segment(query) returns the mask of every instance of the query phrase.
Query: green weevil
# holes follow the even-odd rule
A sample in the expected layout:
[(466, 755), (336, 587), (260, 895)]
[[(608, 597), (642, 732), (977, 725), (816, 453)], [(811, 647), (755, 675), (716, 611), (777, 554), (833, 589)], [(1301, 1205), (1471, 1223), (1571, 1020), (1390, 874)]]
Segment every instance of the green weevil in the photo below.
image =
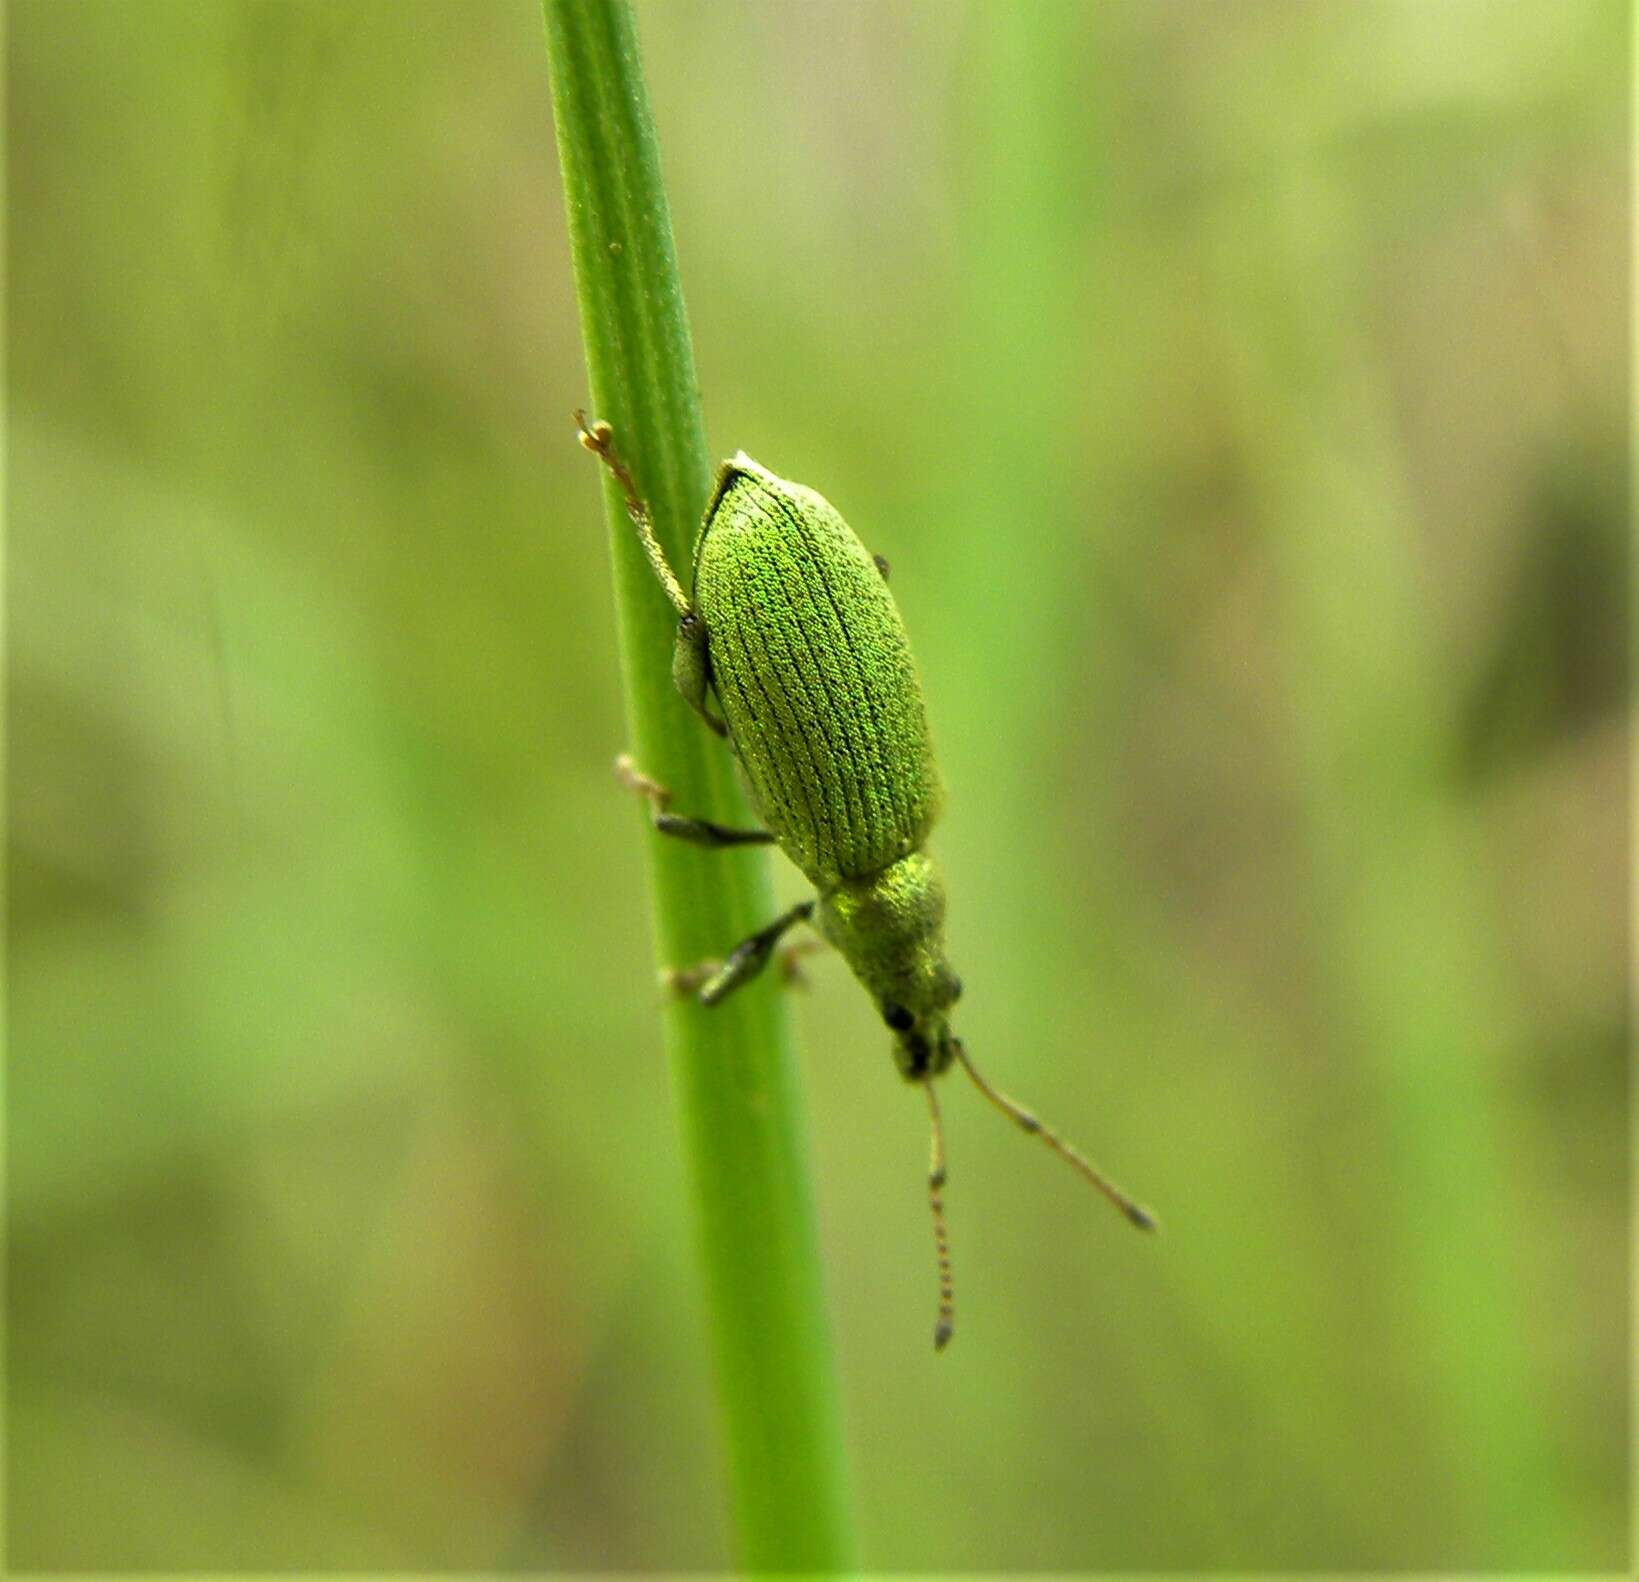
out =
[(778, 477), (742, 453), (721, 465), (694, 545), (691, 588), (686, 592), (659, 546), (652, 519), (607, 425), (576, 414), (582, 442), (614, 475), (653, 571), (680, 618), (673, 655), (673, 679), (684, 700), (734, 752), (763, 829), (736, 829), (669, 811), (669, 792), (621, 759), (623, 779), (649, 799), (656, 829), (708, 847), (777, 843), (817, 891), (737, 945), (724, 960), (669, 974), (672, 983), (713, 1006), (765, 969), (786, 931), (806, 921), (843, 956), (893, 1033), (897, 1070), (927, 1094), (932, 1132), (929, 1189), (941, 1289), (934, 1344), (941, 1350), (953, 1334), (954, 1304), (943, 1206), (944, 1148), (934, 1078), (958, 1062), (986, 1099), (1071, 1164), (1136, 1226), (1152, 1231), (1155, 1219), (1028, 1110), (989, 1084), (952, 1031), (948, 1017), (963, 988), (946, 960), (943, 939), (945, 889), (925, 846), (942, 797), (918, 677), (903, 623), (887, 583), (888, 563), (871, 554), (831, 504), (813, 490)]

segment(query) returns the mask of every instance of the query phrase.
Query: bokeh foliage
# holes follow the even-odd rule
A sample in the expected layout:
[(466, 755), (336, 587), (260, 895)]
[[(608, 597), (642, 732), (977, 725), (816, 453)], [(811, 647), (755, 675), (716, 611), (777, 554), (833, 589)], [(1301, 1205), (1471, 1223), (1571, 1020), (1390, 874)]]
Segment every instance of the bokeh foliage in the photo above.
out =
[[(1163, 1213), (1167, 1237), (1145, 1243), (956, 1087), (946, 1102), (961, 1338), (932, 1357), (923, 1106), (894, 1079), (881, 1026), (834, 961), (798, 1005), (865, 1556), (884, 1569), (1620, 1569), (1627, 1540), (1626, 839), (1627, 7), (1616, 0), (669, 1), (639, 8), (712, 439), (822, 488), (893, 564), (952, 794), (939, 837), (974, 1054)], [(610, 786), (620, 715), (597, 487), (567, 421), (585, 394), (534, 0), (15, 0), (9, 11), (9, 1562), (21, 1568), (713, 1567), (725, 1555), (721, 1494), (656, 1012), (634, 810)]]

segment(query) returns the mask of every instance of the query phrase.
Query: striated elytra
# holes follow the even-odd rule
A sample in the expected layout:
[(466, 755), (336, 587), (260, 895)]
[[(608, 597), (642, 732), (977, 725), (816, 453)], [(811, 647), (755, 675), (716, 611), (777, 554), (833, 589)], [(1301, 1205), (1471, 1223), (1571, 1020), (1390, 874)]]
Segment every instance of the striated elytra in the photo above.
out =
[(899, 1073), (925, 1090), (932, 1124), (932, 1156), (928, 1180), (941, 1282), (935, 1346), (942, 1349), (953, 1331), (954, 1312), (942, 1199), (946, 1168), (934, 1078), (958, 1062), (989, 1101), (1071, 1164), (1136, 1226), (1153, 1230), (1156, 1221), (1035, 1115), (987, 1083), (948, 1024), (962, 986), (944, 955), (944, 886), (924, 845), (938, 815), (941, 793), (921, 688), (903, 622), (887, 584), (887, 563), (870, 553), (832, 505), (814, 490), (779, 477), (741, 453), (721, 466), (694, 548), (691, 584), (686, 592), (659, 546), (648, 510), (605, 422), (589, 426), (577, 412), (582, 441), (615, 475), (649, 562), (679, 616), (672, 671), (682, 697), (735, 752), (763, 828), (742, 831), (669, 811), (670, 793), (622, 759), (623, 778), (649, 799), (656, 829), (709, 847), (777, 842), (817, 892), (733, 948), (724, 960), (670, 972), (674, 985), (712, 1006), (763, 971), (787, 930), (808, 921), (842, 954), (893, 1035)]
[(877, 564), (834, 508), (816, 492), (777, 478), (742, 453), (723, 465), (694, 552), (693, 602), (708, 630), (710, 678), (757, 807), (781, 846), (815, 886), (877, 873), (922, 847), (938, 813), (938, 782), (919, 681), (898, 609)]

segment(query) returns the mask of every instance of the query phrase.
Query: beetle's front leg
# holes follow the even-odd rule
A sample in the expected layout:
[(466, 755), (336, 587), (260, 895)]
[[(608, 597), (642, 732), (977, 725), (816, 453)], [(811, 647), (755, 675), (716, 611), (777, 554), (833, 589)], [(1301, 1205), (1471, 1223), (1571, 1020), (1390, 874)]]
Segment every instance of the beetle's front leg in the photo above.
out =
[(770, 831), (735, 829), (706, 820), (674, 814), (669, 811), (671, 791), (641, 772), (628, 755), (622, 754), (615, 760), (616, 775), (625, 786), (642, 796), (650, 803), (652, 823), (658, 831), (696, 844), (717, 848), (742, 845), (775, 843), (776, 838)]
[[(705, 1006), (713, 1006), (760, 974), (769, 962), (780, 939), (795, 924), (808, 920), (814, 908), (814, 901), (808, 900), (798, 904), (737, 945), (722, 964), (716, 967), (698, 987), (696, 998)], [(679, 976), (673, 980), (681, 984), (687, 981)]]
[[(726, 960), (708, 959), (688, 968), (663, 970), (661, 984), (677, 995), (696, 995), (704, 1005), (712, 1006), (758, 975), (766, 967), (781, 936), (796, 923), (807, 920), (815, 904), (811, 900), (799, 904), (738, 945)], [(803, 982), (797, 963), (800, 956), (823, 947), (823, 941), (799, 941), (786, 946), (779, 953), (784, 981), (789, 985)]]
[(806, 989), (810, 984), (802, 965), (802, 957), (825, 951), (828, 943), (822, 938), (811, 936), (788, 943), (779, 951), (779, 963), (782, 982), (789, 987)]

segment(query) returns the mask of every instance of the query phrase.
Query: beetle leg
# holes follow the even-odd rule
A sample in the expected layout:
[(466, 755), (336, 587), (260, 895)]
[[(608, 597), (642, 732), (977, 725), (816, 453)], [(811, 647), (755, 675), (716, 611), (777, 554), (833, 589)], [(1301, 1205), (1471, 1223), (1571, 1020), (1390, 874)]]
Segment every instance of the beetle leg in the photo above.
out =
[(701, 986), (722, 969), (723, 963), (717, 958), (709, 958), (688, 968), (663, 968), (659, 975), (661, 987), (673, 995), (682, 996), (692, 996)]
[(889, 581), (890, 571), (890, 564), (886, 557), (878, 553), (872, 553), (872, 559), (884, 582)]
[(779, 968), (783, 982), (789, 986), (807, 989), (809, 980), (801, 964), (803, 957), (823, 951), (827, 943), (819, 937), (808, 937), (785, 945), (779, 953)]
[(576, 410), (575, 417), (582, 446), (599, 458), (621, 490), (628, 515), (637, 531), (640, 543), (654, 573), (669, 601), (681, 616), (689, 613), (689, 600), (668, 561), (655, 533), (651, 511), (639, 492), (632, 474), (616, 450), (611, 425), (601, 420), (588, 425), (584, 412)]
[(727, 736), (727, 726), (711, 713), (708, 703), (710, 682), (709, 639), (705, 623), (696, 612), (687, 611), (680, 618), (674, 646), (672, 671), (674, 683), (686, 702), (698, 713), (710, 729), (719, 736)]
[(653, 820), (654, 826), (658, 831), (699, 845), (714, 848), (753, 844), (773, 844), (776, 838), (770, 831), (735, 829), (704, 820), (684, 817), (667, 813), (656, 813)]
[(712, 1006), (757, 976), (768, 963), (780, 938), (792, 926), (809, 918), (816, 903), (809, 900), (798, 904), (737, 945), (720, 967), (699, 989), (697, 997), (703, 1005)]
[(629, 755), (622, 754), (616, 759), (615, 772), (621, 783), (645, 798), (650, 804), (653, 825), (660, 832), (701, 845), (718, 848), (738, 845), (774, 843), (776, 838), (770, 831), (737, 829), (705, 820), (674, 814), (668, 811), (672, 792), (638, 769)]
[[(693, 995), (705, 984), (724, 969), (725, 963), (719, 958), (709, 958), (686, 968), (666, 968), (661, 971), (660, 980), (662, 988), (676, 995)], [(777, 952), (781, 982), (785, 987), (808, 988), (808, 979), (801, 966), (801, 958), (824, 950), (827, 943), (817, 937), (791, 942)]]
[(673, 678), (681, 694), (717, 735), (727, 737), (727, 726), (710, 712), (707, 702), (710, 674), (706, 629), (659, 544), (648, 505), (640, 495), (634, 477), (615, 448), (613, 430), (607, 422), (599, 421), (589, 425), (582, 410), (575, 413), (582, 446), (600, 459), (622, 491), (625, 505), (651, 568), (680, 619), (673, 659)]

